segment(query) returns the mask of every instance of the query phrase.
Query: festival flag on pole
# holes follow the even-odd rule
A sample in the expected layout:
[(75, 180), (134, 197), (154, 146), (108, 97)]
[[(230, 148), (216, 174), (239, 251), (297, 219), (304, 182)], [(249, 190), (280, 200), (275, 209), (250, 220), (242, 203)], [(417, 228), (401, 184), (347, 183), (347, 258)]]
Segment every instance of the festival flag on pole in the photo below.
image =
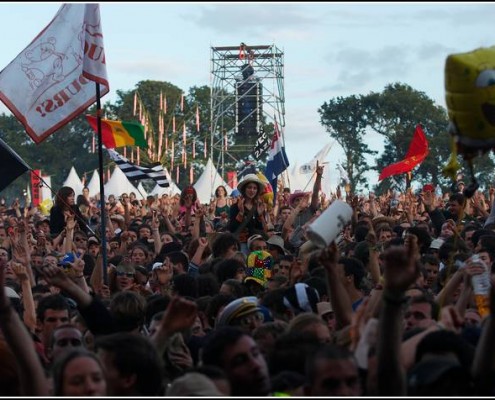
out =
[(134, 117), (136, 115), (137, 107), (137, 92), (134, 93), (134, 98), (133, 113)]
[[(101, 119), (102, 138), (102, 142), (106, 149), (127, 146), (139, 146), (144, 148), (148, 148), (144, 135), (144, 126), (137, 122), (131, 121), (114, 121), (103, 119)], [(97, 118), (89, 115), (86, 115), (87, 120), (95, 132), (97, 132)]]
[(182, 113), (184, 110), (184, 96), (182, 93), (181, 98), (181, 100), (180, 107)]
[(164, 114), (167, 114), (167, 101), (166, 94), (164, 95), (163, 104), (163, 108)]
[(320, 165), (322, 165), (330, 150), (333, 145), (333, 142), (327, 144), (315, 155), (311, 161), (300, 166), (299, 171), (302, 174), (306, 174), (313, 173), (316, 171), (316, 167), (317, 163)]
[(25, 172), (31, 169), (17, 154), (14, 150), (9, 147), (4, 141), (0, 139), (0, 191), (1, 191), (11, 184), (14, 181)]
[(159, 163), (155, 163), (145, 166), (138, 166), (133, 164), (126, 158), (117, 153), (116, 150), (108, 149), (109, 156), (113, 160), (126, 176), (130, 180), (153, 179), (160, 187), (169, 187), (170, 184), (166, 176), (163, 166)]
[(101, 84), (100, 98), (109, 92), (99, 8), (98, 3), (67, 3), (62, 5), (52, 21), (9, 65), (0, 72), (0, 99), (24, 126), (26, 131), (33, 141), (38, 144), (84, 111), (97, 100), (95, 86), (88, 83), (92, 81)]
[(266, 165), (265, 174), (269, 183), (270, 183), (273, 189), (274, 195), (274, 199), (276, 198), (277, 184), (277, 180), (279, 175), (288, 168), (289, 162), (282, 141), (277, 122), (275, 119), (274, 128), (274, 133), (272, 141), (271, 146), (268, 153), (268, 160)]
[(172, 132), (175, 133), (175, 115), (173, 115), (172, 122)]
[(425, 159), (429, 152), (429, 145), (423, 130), (420, 124), (418, 124), (415, 129), (414, 135), (405, 158), (401, 161), (388, 166), (383, 169), (379, 176), (379, 181), (391, 176), (411, 171), (415, 166), (419, 164)]

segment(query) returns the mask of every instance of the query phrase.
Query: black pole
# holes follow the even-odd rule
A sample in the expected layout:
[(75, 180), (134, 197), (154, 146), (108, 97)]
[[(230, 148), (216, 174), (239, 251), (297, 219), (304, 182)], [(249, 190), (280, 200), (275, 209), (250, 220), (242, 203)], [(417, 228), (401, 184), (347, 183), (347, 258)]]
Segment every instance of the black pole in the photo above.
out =
[(99, 167), (100, 189), (100, 204), (101, 226), (101, 245), (103, 269), (103, 281), (106, 286), (108, 284), (107, 263), (106, 233), (106, 224), (105, 201), (104, 189), (103, 172), (103, 159), (102, 140), (101, 117), (100, 87), (99, 83), (96, 83), (96, 89), (97, 111), (96, 109), (97, 117), (98, 145)]

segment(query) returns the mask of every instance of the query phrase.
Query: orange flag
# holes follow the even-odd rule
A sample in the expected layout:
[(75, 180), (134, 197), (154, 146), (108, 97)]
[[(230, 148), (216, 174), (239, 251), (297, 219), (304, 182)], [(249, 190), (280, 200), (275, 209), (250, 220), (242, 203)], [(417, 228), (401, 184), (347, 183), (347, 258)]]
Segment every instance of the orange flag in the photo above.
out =
[(413, 138), (410, 144), (409, 149), (405, 157), (402, 161), (392, 164), (384, 168), (380, 174), (379, 181), (391, 176), (408, 172), (412, 170), (415, 166), (420, 164), (425, 159), (429, 152), (428, 142), (420, 123), (416, 127)]

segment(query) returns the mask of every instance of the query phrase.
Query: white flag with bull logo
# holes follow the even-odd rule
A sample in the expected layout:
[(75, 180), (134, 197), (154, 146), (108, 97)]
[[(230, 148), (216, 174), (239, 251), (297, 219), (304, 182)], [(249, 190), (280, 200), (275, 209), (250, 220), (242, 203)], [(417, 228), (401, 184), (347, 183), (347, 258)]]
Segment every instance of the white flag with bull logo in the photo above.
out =
[(0, 72), (0, 99), (24, 126), (30, 137), (38, 144), (57, 130), (82, 113), (96, 101), (96, 87), (93, 81), (101, 85), (100, 98), (109, 92), (99, 8), (98, 4), (71, 3), (63, 5), (49, 24), (9, 65)]

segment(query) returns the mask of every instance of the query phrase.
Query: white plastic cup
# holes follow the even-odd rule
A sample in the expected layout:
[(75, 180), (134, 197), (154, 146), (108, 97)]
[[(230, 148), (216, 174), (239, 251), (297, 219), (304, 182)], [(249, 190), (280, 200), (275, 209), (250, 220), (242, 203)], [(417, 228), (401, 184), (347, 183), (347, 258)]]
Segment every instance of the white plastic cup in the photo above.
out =
[(314, 221), (307, 227), (307, 236), (315, 245), (321, 248), (329, 246), (337, 237), (341, 233), (343, 229), (351, 220), (353, 213), (353, 209), (346, 202), (339, 200), (334, 200), (330, 206)]

